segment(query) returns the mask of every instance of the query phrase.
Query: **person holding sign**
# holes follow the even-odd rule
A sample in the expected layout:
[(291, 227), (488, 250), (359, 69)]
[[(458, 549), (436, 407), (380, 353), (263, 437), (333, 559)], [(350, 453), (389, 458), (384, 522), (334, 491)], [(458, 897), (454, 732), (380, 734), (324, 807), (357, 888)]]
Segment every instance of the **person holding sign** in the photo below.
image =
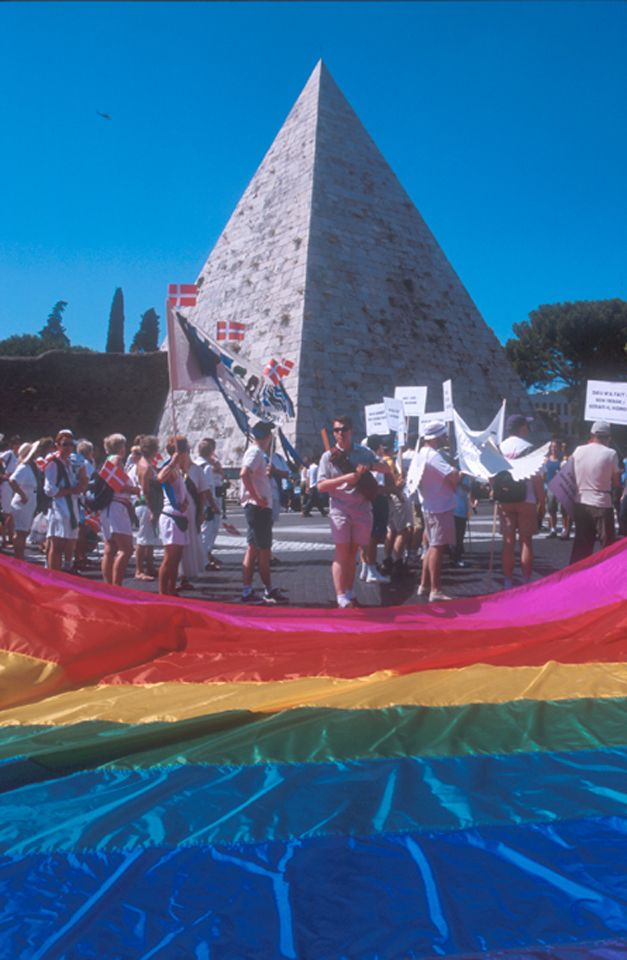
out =
[(602, 548), (615, 541), (614, 513), (612, 503), (612, 488), (621, 488), (618, 458), (616, 451), (610, 448), (610, 425), (605, 421), (596, 421), (591, 428), (590, 442), (576, 448), (572, 456), (577, 491), (574, 508), (575, 536), (570, 562), (574, 563), (592, 554), (597, 538)]
[(329, 516), (335, 552), (332, 568), (332, 574), (338, 608), (345, 608), (359, 605), (353, 595), (357, 549), (369, 543), (372, 527), (372, 502), (379, 492), (379, 486), (370, 471), (389, 473), (389, 466), (378, 459), (369, 447), (353, 444), (352, 419), (347, 416), (334, 417), (333, 425), (334, 447), (324, 453), (320, 461), (317, 486), (320, 493), (330, 493), (330, 505)]

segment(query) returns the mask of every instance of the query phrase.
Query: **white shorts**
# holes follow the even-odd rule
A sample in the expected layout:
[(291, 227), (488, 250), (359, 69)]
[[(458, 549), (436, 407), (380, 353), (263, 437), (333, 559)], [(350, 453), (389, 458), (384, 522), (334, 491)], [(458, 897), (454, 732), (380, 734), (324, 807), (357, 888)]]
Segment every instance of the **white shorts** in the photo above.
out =
[(117, 534), (132, 536), (132, 528), (130, 515), (125, 505), (114, 500), (110, 504), (105, 510), (101, 511), (100, 516), (101, 526), (104, 539), (107, 541)]
[(136, 537), (136, 544), (139, 546), (161, 546), (161, 541), (159, 537), (159, 524), (153, 522), (152, 513), (147, 505), (141, 503), (135, 509), (139, 524), (139, 528)]
[(178, 527), (175, 521), (172, 517), (162, 513), (159, 519), (159, 528), (160, 538), (164, 546), (172, 545), (185, 546), (188, 544), (188, 534), (187, 530), (183, 531)]
[(35, 513), (36, 505), (34, 497), (25, 504), (18, 507), (11, 506), (10, 512), (13, 517), (15, 530), (19, 532), (29, 532), (31, 528)]
[[(48, 513), (48, 529), (47, 536), (50, 537), (73, 540), (78, 538), (79, 528), (78, 524), (72, 529), (70, 517), (61, 513), (53, 500), (53, 504)], [(78, 508), (75, 512), (76, 519), (78, 520)]]
[(434, 513), (423, 511), (426, 530), (430, 546), (436, 547), (437, 546), (455, 545), (456, 538), (454, 510), (444, 512)]

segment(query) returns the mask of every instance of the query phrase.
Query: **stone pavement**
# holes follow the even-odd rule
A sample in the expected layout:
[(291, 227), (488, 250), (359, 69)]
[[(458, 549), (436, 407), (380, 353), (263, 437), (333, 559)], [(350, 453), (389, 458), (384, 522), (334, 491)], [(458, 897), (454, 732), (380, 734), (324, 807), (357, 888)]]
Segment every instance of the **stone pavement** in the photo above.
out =
[[(330, 570), (333, 553), (328, 520), (316, 514), (308, 518), (292, 513), (283, 513), (275, 527), (273, 552), (280, 562), (273, 569), (273, 583), (286, 592), (292, 605), (312, 607), (330, 607), (335, 605)], [(454, 569), (445, 561), (442, 585), (444, 590), (454, 597), (476, 596), (502, 589), (498, 524), (494, 545), (493, 575), (489, 572), (492, 535), (492, 505), (481, 501), (476, 515), (471, 519), (465, 543), (464, 569)], [(241, 562), (245, 547), (245, 524), (242, 509), (230, 506), (227, 520), (240, 531), (241, 536), (232, 536), (221, 529), (214, 552), (223, 564), (222, 571), (203, 574), (196, 583), (197, 589), (182, 595), (201, 600), (237, 603), (241, 592)], [(427, 602), (415, 594), (419, 573), (415, 572), (389, 585), (369, 585), (356, 580), (356, 597), (365, 606), (408, 605)], [(534, 538), (534, 581), (568, 565), (573, 540), (547, 539), (546, 529)], [(157, 592), (157, 584), (133, 580), (134, 569), (131, 563), (124, 585), (147, 592)], [(91, 581), (101, 579), (96, 567), (85, 574)], [(29, 558), (42, 564), (43, 558), (34, 551), (29, 551)]]

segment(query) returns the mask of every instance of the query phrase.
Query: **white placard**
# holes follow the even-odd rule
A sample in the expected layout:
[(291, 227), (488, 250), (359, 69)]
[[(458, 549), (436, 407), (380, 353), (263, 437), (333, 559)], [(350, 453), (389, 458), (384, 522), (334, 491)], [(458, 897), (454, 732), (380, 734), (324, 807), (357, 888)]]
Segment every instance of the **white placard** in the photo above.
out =
[(604, 420), (616, 424), (627, 424), (627, 383), (589, 380), (587, 383), (584, 419), (588, 421)]
[(423, 386), (407, 387), (399, 386), (395, 388), (394, 397), (402, 400), (404, 404), (405, 416), (410, 417), (414, 416), (419, 417), (423, 414), (426, 406), (427, 392), (427, 387)]
[(404, 426), (405, 413), (403, 399), (384, 397), (383, 400), (386, 411), (387, 423), (388, 429), (395, 432), (399, 432)]
[(448, 379), (442, 383), (443, 395), (443, 402), (444, 410), (446, 413), (445, 420), (449, 421), (453, 421), (453, 408), (452, 385), (452, 380)]
[(577, 494), (577, 487), (574, 468), (574, 462), (571, 460), (566, 461), (548, 485), (548, 490), (554, 494), (568, 515), (573, 516), (574, 510), (574, 506)]
[(367, 435), (376, 434), (387, 434), (389, 428), (385, 402), (368, 405), (364, 407), (365, 413), (366, 431)]

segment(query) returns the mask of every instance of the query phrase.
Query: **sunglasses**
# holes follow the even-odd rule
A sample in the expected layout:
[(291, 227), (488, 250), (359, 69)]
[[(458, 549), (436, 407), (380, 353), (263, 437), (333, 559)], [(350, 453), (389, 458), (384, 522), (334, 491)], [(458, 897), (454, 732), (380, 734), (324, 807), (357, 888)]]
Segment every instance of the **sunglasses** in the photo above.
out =
[(344, 434), (350, 432), (351, 428), (344, 426), (340, 426), (342, 427), (333, 427), (333, 432), (336, 433), (340, 433)]

